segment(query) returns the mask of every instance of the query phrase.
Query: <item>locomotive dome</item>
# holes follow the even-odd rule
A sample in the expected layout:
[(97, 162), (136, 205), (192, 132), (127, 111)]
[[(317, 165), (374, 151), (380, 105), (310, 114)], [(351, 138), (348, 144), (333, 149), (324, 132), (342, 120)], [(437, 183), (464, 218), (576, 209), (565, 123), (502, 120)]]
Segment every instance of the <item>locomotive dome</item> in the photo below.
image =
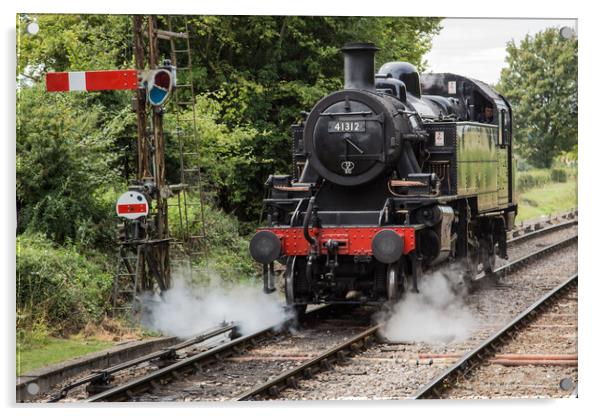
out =
[(383, 65), (379, 70), (377, 76), (383, 76), (386, 78), (392, 78), (397, 79), (404, 83), (406, 90), (417, 98), (421, 98), (421, 93), (420, 78), (417, 70), (415, 66), (406, 62), (390, 62)]

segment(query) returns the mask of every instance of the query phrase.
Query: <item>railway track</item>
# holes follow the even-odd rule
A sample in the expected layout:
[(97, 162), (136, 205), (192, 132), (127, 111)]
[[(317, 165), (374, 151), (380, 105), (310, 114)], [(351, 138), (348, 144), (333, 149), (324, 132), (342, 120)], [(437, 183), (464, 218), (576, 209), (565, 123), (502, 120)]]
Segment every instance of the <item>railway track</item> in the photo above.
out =
[[(93, 381), (98, 393), (84, 400), (89, 402), (106, 401), (143, 400), (148, 401), (163, 400), (165, 390), (173, 400), (252, 400), (277, 397), (287, 390), (298, 387), (303, 381), (340, 364), (348, 363), (351, 357), (364, 355), (359, 353), (375, 347), (381, 325), (371, 325), (349, 327), (335, 336), (331, 333), (329, 337), (332, 342), (320, 344), (322, 348), (308, 352), (308, 346), (294, 354), (274, 350), (254, 358), (259, 348), (280, 343), (286, 347), (286, 339), (294, 339), (295, 333), (275, 331), (270, 328), (224, 342), (209, 349), (177, 359), (173, 352), (159, 351), (152, 359), (162, 358), (165, 366), (155, 371), (127, 380), (117, 386), (110, 384), (112, 374), (145, 361), (143, 356), (135, 363), (124, 363), (91, 375), (80, 380), (73, 386), (52, 397), (62, 399), (70, 389)], [(249, 384), (251, 388), (220, 393), (211, 388), (212, 384), (222, 384), (220, 377), (229, 375), (222, 369), (226, 364), (256, 361), (255, 369), (266, 370), (265, 362), (278, 363), (265, 374), (258, 374)], [(573, 244), (577, 240), (574, 236), (536, 250), (530, 255), (525, 255), (497, 269), (493, 275), (479, 275), (479, 287), (484, 288), (499, 284), (500, 280), (539, 258)], [(509, 242), (509, 246), (518, 246), (544, 236), (562, 235), (563, 231), (575, 225), (577, 220), (533, 231)], [(314, 315), (319, 323), (322, 312), (319, 310), (308, 314), (308, 324), (310, 327)], [(203, 390), (212, 391), (213, 395), (208, 397), (194, 393)], [(184, 396), (173, 391), (179, 387), (191, 393)], [(307, 334), (308, 327), (297, 331), (296, 336)], [(238, 368), (239, 374), (229, 376), (235, 381), (242, 377)], [(317, 329), (324, 331), (337, 331), (335, 327)], [(311, 336), (307, 335), (306, 344), (312, 344)], [(202, 384), (206, 378), (214, 380), (206, 384)], [(193, 345), (188, 340), (182, 348)], [(191, 377), (196, 381), (188, 382)], [(221, 367), (223, 374), (218, 374)]]
[[(575, 274), (547, 293), (517, 317), (474, 349), (467, 353), (446, 371), (428, 384), (414, 395), (412, 399), (424, 399), (458, 397), (453, 395), (453, 390), (458, 389), (458, 385), (464, 385), (471, 375), (488, 363), (519, 366), (530, 365), (544, 365), (548, 366), (567, 365), (577, 365), (577, 354), (560, 355), (540, 354), (530, 355), (521, 354), (505, 355), (495, 355), (506, 345), (512, 344), (517, 336), (525, 331), (534, 320), (543, 314), (553, 305), (557, 304), (560, 299), (564, 299), (566, 294), (573, 292), (575, 307), (572, 311), (576, 316), (576, 289), (578, 282), (578, 275)], [(561, 380), (561, 388), (568, 390), (573, 390), (577, 383), (565, 378)], [(576, 326), (571, 329), (576, 332)], [(563, 381), (567, 387), (562, 386)]]
[(341, 343), (291, 369), (266, 382), (259, 386), (243, 393), (233, 398), (234, 401), (240, 401), (253, 400), (265, 395), (272, 397), (276, 396), (282, 391), (287, 388), (298, 388), (298, 381), (302, 378), (309, 378), (321, 371), (326, 370), (332, 370), (335, 363), (339, 363), (344, 361), (354, 354), (369, 346), (375, 342), (381, 325), (373, 325), (373, 326), (348, 340)]
[[(173, 346), (100, 370), (94, 371), (83, 377), (63, 383), (57, 392), (46, 395), (46, 402), (56, 402), (65, 399), (85, 400), (86, 396), (101, 397), (105, 394), (110, 394), (118, 383), (127, 383), (130, 379), (134, 379), (142, 384), (147, 377), (151, 380), (160, 375), (162, 370), (175, 369), (173, 375), (182, 368), (186, 370), (189, 365), (196, 366), (195, 358), (202, 362), (203, 358), (214, 354), (219, 358), (219, 351), (230, 347), (236, 350), (240, 345), (244, 346), (249, 340), (253, 343), (276, 334), (275, 327), (267, 327), (255, 332), (249, 336), (240, 337), (238, 326), (234, 323), (224, 323), (220, 326), (208, 330)], [(321, 307), (308, 312), (308, 317), (320, 314)], [(292, 320), (286, 319), (275, 326), (283, 326), (290, 324)], [(66, 397), (75, 390), (74, 398)], [(215, 348), (212, 354), (204, 354)]]
[[(322, 371), (333, 370), (337, 364), (342, 369), (352, 356), (359, 353), (374, 344), (383, 325), (379, 324), (372, 327), (350, 339), (343, 342), (316, 356), (309, 359), (256, 387), (233, 398), (237, 401), (250, 400), (258, 400), (266, 398), (276, 398), (284, 391), (288, 389), (299, 389), (301, 380), (310, 378)], [(560, 250), (567, 246), (576, 242), (577, 236), (564, 239), (557, 243), (515, 260), (510, 263), (495, 270), (494, 275), (480, 275), (481, 287), (498, 283), (501, 279), (547, 254)], [(287, 400), (295, 397), (288, 396)]]
[(347, 312), (350, 316), (345, 319), (345, 312), (335, 306), (321, 309), (310, 313), (309, 322), (306, 316), (305, 324), (292, 330), (275, 331), (271, 329), (241, 337), (207, 351), (187, 358), (179, 362), (86, 399), (87, 402), (110, 401), (148, 401), (229, 400), (240, 391), (263, 382), (265, 378), (280, 373), (301, 357), (325, 349), (366, 329), (370, 324), (370, 318), (374, 312), (372, 308), (357, 308)]
[(578, 223), (578, 210), (573, 210), (555, 216), (551, 216), (547, 219), (542, 220), (532, 223), (524, 224), (507, 233), (507, 238), (509, 243), (527, 239), (544, 234), (575, 225)]
[(536, 238), (551, 233), (578, 225), (578, 219), (574, 218), (574, 217), (566, 221), (561, 222), (557, 224), (551, 224), (546, 226), (534, 227), (529, 227), (520, 231), (509, 232), (508, 245), (513, 245)]
[(177, 356), (178, 352), (202, 343), (220, 336), (228, 336), (234, 339), (238, 337), (238, 327), (232, 323), (225, 323), (220, 326), (208, 330), (189, 339), (175, 345), (104, 369), (95, 371), (88, 375), (67, 384), (61, 388), (59, 392), (51, 397), (48, 402), (52, 403), (57, 402), (65, 398), (70, 391), (78, 387), (86, 385), (86, 390), (89, 394), (105, 390), (112, 380), (115, 374), (143, 363), (154, 362), (159, 364), (177, 360)]
[(486, 284), (499, 281), (509, 274), (514, 272), (521, 268), (538, 259), (549, 254), (560, 250), (572, 244), (576, 244), (578, 237), (576, 235), (562, 239), (555, 243), (547, 245), (532, 252), (509, 262), (503, 266), (495, 269), (493, 274), (488, 275), (483, 273), (477, 276), (477, 282), (482, 282)]

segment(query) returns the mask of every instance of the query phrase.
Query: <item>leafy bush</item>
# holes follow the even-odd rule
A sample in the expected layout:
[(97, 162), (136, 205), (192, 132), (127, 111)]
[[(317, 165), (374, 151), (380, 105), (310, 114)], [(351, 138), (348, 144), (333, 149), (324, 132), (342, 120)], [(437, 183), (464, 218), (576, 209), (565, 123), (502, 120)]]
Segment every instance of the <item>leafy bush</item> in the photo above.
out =
[(551, 178), (550, 171), (546, 170), (530, 170), (532, 171), (519, 172), (517, 176), (517, 185), (518, 191), (522, 192), (532, 188), (544, 186), (546, 184), (551, 182)]
[(519, 172), (523, 172), (528, 171), (534, 169), (533, 166), (529, 164), (526, 160), (520, 157), (516, 157), (516, 168)]
[[(274, 172), (285, 172), (289, 170), (291, 137), (278, 135), (268, 130), (260, 130), (255, 126), (242, 126), (232, 127), (218, 122), (220, 112), (225, 109), (217, 100), (201, 94), (197, 98), (197, 126), (200, 137), (200, 144), (194, 139), (189, 126), (184, 126), (183, 143), (184, 151), (196, 154), (189, 157), (188, 165), (193, 166), (201, 166), (205, 185), (205, 191), (212, 195), (216, 205), (233, 214), (243, 221), (257, 221), (262, 203), (263, 185), (267, 177)], [(166, 118), (166, 129), (173, 130), (175, 119), (169, 114)], [(170, 160), (177, 160), (179, 150), (175, 147), (168, 150)], [(171, 172), (179, 172), (179, 167), (171, 163)], [(190, 118), (192, 114), (185, 114), (181, 118)]]
[(551, 172), (551, 180), (554, 182), (566, 182), (568, 178), (568, 176), (567, 171), (566, 171), (562, 169), (552, 169)]
[(41, 317), (31, 317), (34, 319), (30, 319), (26, 312), (25, 314), (18, 314), (17, 317), (18, 324), (16, 333), (17, 351), (28, 348), (36, 348), (44, 345), (48, 342), (48, 338), (50, 331), (45, 320)]
[(17, 127), (17, 183), (18, 231), (41, 232), (56, 243), (78, 242), (88, 246), (108, 246), (112, 238), (113, 203), (102, 197), (107, 187), (119, 181), (113, 165), (115, 156), (112, 152), (111, 134), (97, 129), (101, 114), (100, 107), (85, 102), (85, 97), (47, 94), (41, 85), (33, 87), (24, 87), (18, 92)]
[(530, 189), (540, 187), (553, 182), (565, 182), (569, 179), (576, 177), (577, 171), (573, 168), (556, 168), (552, 169), (535, 169), (522, 172), (519, 171), (517, 175), (517, 190), (520, 192), (524, 192)]
[[(239, 222), (235, 217), (226, 213), (207, 201), (204, 208), (205, 242), (209, 259), (197, 259), (197, 263), (202, 264), (207, 260), (211, 271), (217, 273), (221, 278), (232, 281), (238, 281), (247, 279), (255, 274), (255, 267), (248, 250), (248, 240), (239, 235)], [(185, 231), (180, 223), (180, 217), (177, 209), (170, 209), (169, 213), (170, 233), (177, 238), (183, 238)], [(202, 219), (200, 205), (189, 207), (189, 221)], [(188, 223), (192, 224), (189, 232), (194, 235), (202, 235), (200, 221)], [(174, 204), (175, 200), (169, 203)]]
[(84, 327), (87, 322), (92, 322), (101, 319), (110, 305), (110, 300), (113, 277), (108, 271), (108, 259), (99, 253), (89, 252), (83, 255), (81, 248), (57, 246), (42, 235), (23, 234), (17, 237), (17, 283), (16, 287), (17, 325), (20, 329), (33, 329), (47, 326), (59, 332), (74, 332)]

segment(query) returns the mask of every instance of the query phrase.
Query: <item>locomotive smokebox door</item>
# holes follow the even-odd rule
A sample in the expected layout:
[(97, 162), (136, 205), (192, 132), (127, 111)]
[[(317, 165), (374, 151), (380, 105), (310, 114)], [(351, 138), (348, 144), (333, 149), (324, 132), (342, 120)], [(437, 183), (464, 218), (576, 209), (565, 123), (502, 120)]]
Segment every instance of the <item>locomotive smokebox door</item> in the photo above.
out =
[(328, 181), (343, 186), (358, 186), (372, 181), (380, 176), (399, 159), (400, 148), (398, 139), (402, 121), (395, 115), (397, 111), (390, 102), (375, 94), (358, 90), (343, 90), (327, 96), (316, 105), (308, 118), (304, 132), (304, 144), (310, 165), (317, 173)]

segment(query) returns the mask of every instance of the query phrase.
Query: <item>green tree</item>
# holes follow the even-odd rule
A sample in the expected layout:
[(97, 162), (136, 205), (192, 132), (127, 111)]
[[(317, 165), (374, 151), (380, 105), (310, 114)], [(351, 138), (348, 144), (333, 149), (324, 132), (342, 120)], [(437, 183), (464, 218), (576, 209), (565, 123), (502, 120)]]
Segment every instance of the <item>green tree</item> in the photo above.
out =
[[(51, 71), (77, 71), (133, 68), (133, 56), (131, 37), (132, 17), (125, 15), (114, 15), (42, 14), (35, 17), (41, 29), (37, 35), (26, 34), (26, 24), (30, 16), (20, 14), (17, 18), (17, 75), (20, 89), (24, 89), (44, 82), (45, 73)], [(135, 114), (131, 112), (130, 92), (105, 92), (99, 93), (85, 93), (78, 103), (82, 105), (94, 106), (98, 113), (96, 129), (107, 128), (115, 139), (113, 144), (106, 150), (118, 156), (113, 159), (113, 165), (121, 171), (124, 177), (129, 178), (135, 176), (136, 159), (135, 148), (136, 125)], [(53, 102), (43, 96), (39, 105)]]
[[(220, 206), (229, 212), (234, 212), (242, 221), (256, 221), (261, 203), (263, 183), (269, 173), (288, 173), (290, 169), (290, 125), (298, 121), (301, 110), (310, 110), (319, 98), (342, 87), (343, 75), (343, 58), (338, 49), (348, 42), (359, 41), (372, 41), (381, 49), (376, 58), (377, 68), (385, 62), (395, 60), (409, 61), (422, 69), (425, 65), (422, 56), (430, 49), (432, 37), (439, 31), (440, 18), (386, 17), (256, 16), (197, 16), (190, 19), (191, 42), (197, 90), (214, 102), (219, 102), (219, 110), (211, 116), (217, 125), (225, 124), (230, 132), (262, 132), (253, 137), (252, 133), (245, 137), (235, 134), (222, 142), (221, 148), (230, 139), (229, 151), (223, 154), (223, 165), (208, 173), (209, 177), (228, 177), (227, 186), (212, 182)], [(207, 147), (212, 145), (210, 136), (204, 143), (205, 153), (213, 154)]]
[[(211, 119), (217, 128), (206, 132), (219, 131), (218, 137), (203, 136), (204, 154), (217, 155), (222, 163), (204, 163), (204, 170), (212, 182), (206, 185), (218, 196), (217, 203), (227, 212), (234, 212), (242, 221), (255, 221), (260, 207), (263, 184), (268, 173), (290, 171), (290, 125), (299, 120), (300, 111), (310, 109), (318, 99), (342, 86), (343, 69), (342, 56), (337, 50), (346, 43), (356, 41), (373, 41), (382, 49), (377, 56), (377, 66), (389, 60), (405, 60), (424, 68), (423, 56), (430, 48), (431, 39), (439, 30), (440, 18), (406, 17), (241, 16), (189, 16), (195, 90), (209, 100), (219, 103), (218, 112), (211, 114)], [(39, 83), (45, 71), (74, 71), (132, 67), (131, 15), (38, 15), (40, 31), (36, 36), (25, 35), (24, 24), (19, 25), (17, 74), (29, 80), (23, 84)], [(128, 111), (129, 103), (123, 93), (90, 94), (86, 102), (90, 105), (98, 105), (99, 118), (96, 127), (107, 129), (106, 123), (111, 122), (112, 136), (117, 138), (105, 150), (121, 155), (109, 165), (127, 173), (134, 164), (135, 119)], [(168, 166), (177, 167), (179, 147), (167, 137)], [(160, 58), (170, 58), (169, 42), (159, 41)], [(167, 27), (164, 17), (159, 19), (161, 28)], [(177, 173), (170, 169), (170, 176), (177, 178)], [(20, 16), (18, 22), (23, 23), (27, 16)], [(167, 122), (173, 116), (167, 111)]]
[[(108, 189), (119, 181), (117, 173), (113, 167), (115, 155), (112, 148), (114, 138), (111, 133), (110, 122), (102, 123), (102, 106), (89, 104), (86, 96), (81, 94), (69, 95), (47, 94), (41, 85), (19, 89), (17, 110), (16, 185), (17, 189), (18, 231), (41, 232), (56, 242), (63, 243), (70, 241), (94, 245), (107, 245), (112, 238), (112, 225), (113, 202), (104, 198)], [(99, 128), (100, 123), (106, 128)]]
[(513, 41), (508, 43), (506, 60), (508, 67), (503, 69), (498, 88), (509, 100), (513, 108), (514, 126), (514, 136), (518, 153), (535, 166), (549, 168), (557, 155), (576, 149), (577, 143), (577, 115), (578, 111), (577, 90), (577, 39), (562, 39), (557, 28), (549, 28), (533, 36), (527, 35), (518, 45)]
[(49, 14), (35, 15), (40, 28), (39, 34), (33, 36), (26, 34), (26, 15), (18, 16), (17, 74), (28, 77), (35, 81), (41, 80), (41, 76), (48, 70), (57, 71), (77, 71), (111, 69), (129, 67), (132, 61), (131, 34), (131, 17), (125, 15)]
[(342, 56), (338, 51), (346, 42), (373, 41), (381, 50), (377, 55), (377, 67), (385, 62), (395, 60), (409, 61), (421, 68), (425, 67), (422, 57), (431, 47), (431, 39), (440, 29), (438, 18), (407, 17), (332, 17), (310, 16), (200, 16), (191, 18), (191, 42), (194, 65), (197, 69), (197, 91), (223, 92), (218, 97), (224, 104), (223, 121), (231, 124), (267, 122), (278, 127), (279, 133), (287, 132), (290, 125), (297, 117), (300, 110), (313, 106), (315, 100), (341, 86), (343, 74)]

